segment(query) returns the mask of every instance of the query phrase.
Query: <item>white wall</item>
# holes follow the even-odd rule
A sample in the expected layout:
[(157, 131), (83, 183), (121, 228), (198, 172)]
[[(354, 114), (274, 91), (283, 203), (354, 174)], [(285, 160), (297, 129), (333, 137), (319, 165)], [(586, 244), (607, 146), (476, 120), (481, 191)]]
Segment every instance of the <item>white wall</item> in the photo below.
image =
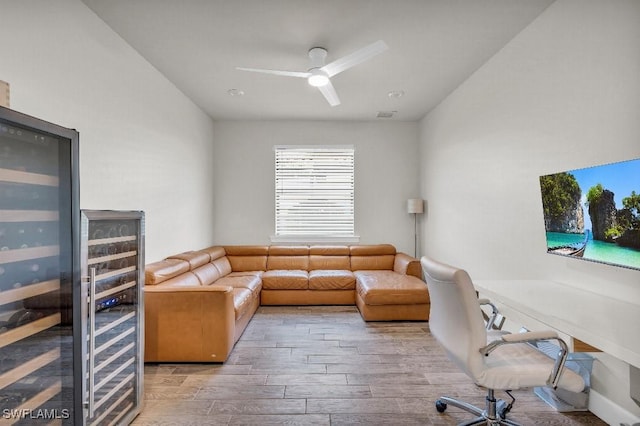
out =
[(0, 79), (11, 83), (11, 108), (80, 131), (80, 147), (81, 208), (90, 209), (144, 210), (146, 214), (146, 261), (151, 262), (177, 252), (213, 244), (213, 194), (212, 188), (213, 122), (82, 3), (76, 0), (23, 0), (2, 2), (0, 13), (2, 20), (0, 27)]
[[(540, 175), (640, 157), (640, 1), (558, 0), (426, 117), (420, 124), (421, 191), (429, 206), (424, 225), (424, 251), (446, 262), (462, 266), (476, 279), (549, 279), (640, 305), (640, 272), (547, 255), (538, 179)], [(604, 355), (595, 368), (595, 389), (637, 416), (640, 410), (628, 397), (628, 387), (614, 385), (597, 371), (629, 376), (625, 365), (609, 362)], [(629, 338), (638, 339), (638, 323), (608, 325), (629, 328)], [(590, 306), (575, 306), (567, 299), (565, 309), (590, 310)]]
[(385, 122), (248, 121), (216, 121), (215, 126), (216, 137), (214, 166), (215, 174), (215, 237), (217, 242), (225, 244), (269, 244), (271, 235), (275, 233), (274, 145), (336, 144), (340, 145), (351, 144), (355, 146), (355, 227), (361, 244), (392, 243), (398, 250), (414, 254), (413, 217), (406, 212), (406, 200), (418, 196), (418, 123)]

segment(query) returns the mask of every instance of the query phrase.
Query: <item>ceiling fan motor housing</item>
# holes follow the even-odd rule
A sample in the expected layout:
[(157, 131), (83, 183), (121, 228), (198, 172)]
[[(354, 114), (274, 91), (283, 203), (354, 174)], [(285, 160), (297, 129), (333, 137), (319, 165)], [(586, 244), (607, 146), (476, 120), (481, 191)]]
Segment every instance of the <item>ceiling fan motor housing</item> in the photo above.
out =
[(316, 68), (320, 68), (324, 66), (327, 55), (327, 50), (323, 48), (319, 47), (315, 47), (309, 50), (308, 55), (311, 61), (311, 65), (310, 70)]

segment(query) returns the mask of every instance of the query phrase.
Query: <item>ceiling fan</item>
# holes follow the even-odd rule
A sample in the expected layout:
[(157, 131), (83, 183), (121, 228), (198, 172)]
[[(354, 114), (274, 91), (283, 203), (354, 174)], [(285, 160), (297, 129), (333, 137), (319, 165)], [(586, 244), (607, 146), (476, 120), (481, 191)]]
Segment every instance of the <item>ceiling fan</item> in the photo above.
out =
[(320, 47), (315, 47), (309, 50), (308, 55), (310, 59), (310, 68), (306, 72), (274, 70), (237, 67), (238, 70), (278, 75), (291, 77), (306, 78), (309, 85), (317, 87), (331, 106), (336, 106), (340, 104), (340, 100), (330, 80), (330, 78), (385, 51), (388, 47), (381, 39), (352, 53), (325, 65), (325, 60), (327, 56), (327, 50)]

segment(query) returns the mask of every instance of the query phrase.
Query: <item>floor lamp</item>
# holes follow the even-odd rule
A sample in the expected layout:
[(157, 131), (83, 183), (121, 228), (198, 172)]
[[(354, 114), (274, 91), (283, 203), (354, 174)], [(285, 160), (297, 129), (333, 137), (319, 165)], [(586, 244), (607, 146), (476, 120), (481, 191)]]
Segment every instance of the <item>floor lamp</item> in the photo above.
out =
[(414, 257), (417, 257), (417, 243), (418, 239), (417, 226), (417, 214), (422, 214), (424, 211), (424, 204), (422, 199), (409, 199), (407, 203), (407, 209), (409, 213), (414, 215)]

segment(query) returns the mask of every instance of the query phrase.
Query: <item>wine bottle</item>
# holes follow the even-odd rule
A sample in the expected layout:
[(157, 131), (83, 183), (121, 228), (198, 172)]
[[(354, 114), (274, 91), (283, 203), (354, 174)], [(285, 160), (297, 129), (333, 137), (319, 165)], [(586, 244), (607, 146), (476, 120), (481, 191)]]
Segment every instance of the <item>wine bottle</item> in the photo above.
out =
[(103, 239), (104, 237), (104, 232), (101, 228), (97, 227), (96, 227), (92, 230), (91, 235), (91, 240), (96, 240)]
[(117, 228), (115, 225), (111, 225), (108, 230), (107, 235), (108, 238), (113, 238), (118, 237), (118, 233)]
[(130, 259), (132, 258), (122, 258), (124, 259), (119, 259), (117, 263), (117, 269), (124, 269), (130, 266), (131, 262)]
[(0, 280), (2, 283), (2, 290), (7, 290), (20, 287), (24, 285), (35, 283), (42, 281), (46, 278), (46, 272), (37, 261), (22, 261), (24, 262), (19, 262), (4, 264), (2, 268), (3, 272), (0, 276)]
[(59, 243), (59, 226), (58, 222), (33, 222), (29, 224), (29, 240), (33, 247), (56, 245)]
[(121, 224), (118, 228), (118, 232), (119, 236), (129, 236), (130, 234), (130, 232), (128, 224)]
[(89, 258), (93, 258), (106, 256), (109, 254), (108, 251), (108, 246), (104, 245), (94, 245), (89, 247)]
[(0, 226), (0, 247), (5, 247), (8, 249), (14, 249), (54, 245), (58, 244), (58, 222), (7, 222)]

